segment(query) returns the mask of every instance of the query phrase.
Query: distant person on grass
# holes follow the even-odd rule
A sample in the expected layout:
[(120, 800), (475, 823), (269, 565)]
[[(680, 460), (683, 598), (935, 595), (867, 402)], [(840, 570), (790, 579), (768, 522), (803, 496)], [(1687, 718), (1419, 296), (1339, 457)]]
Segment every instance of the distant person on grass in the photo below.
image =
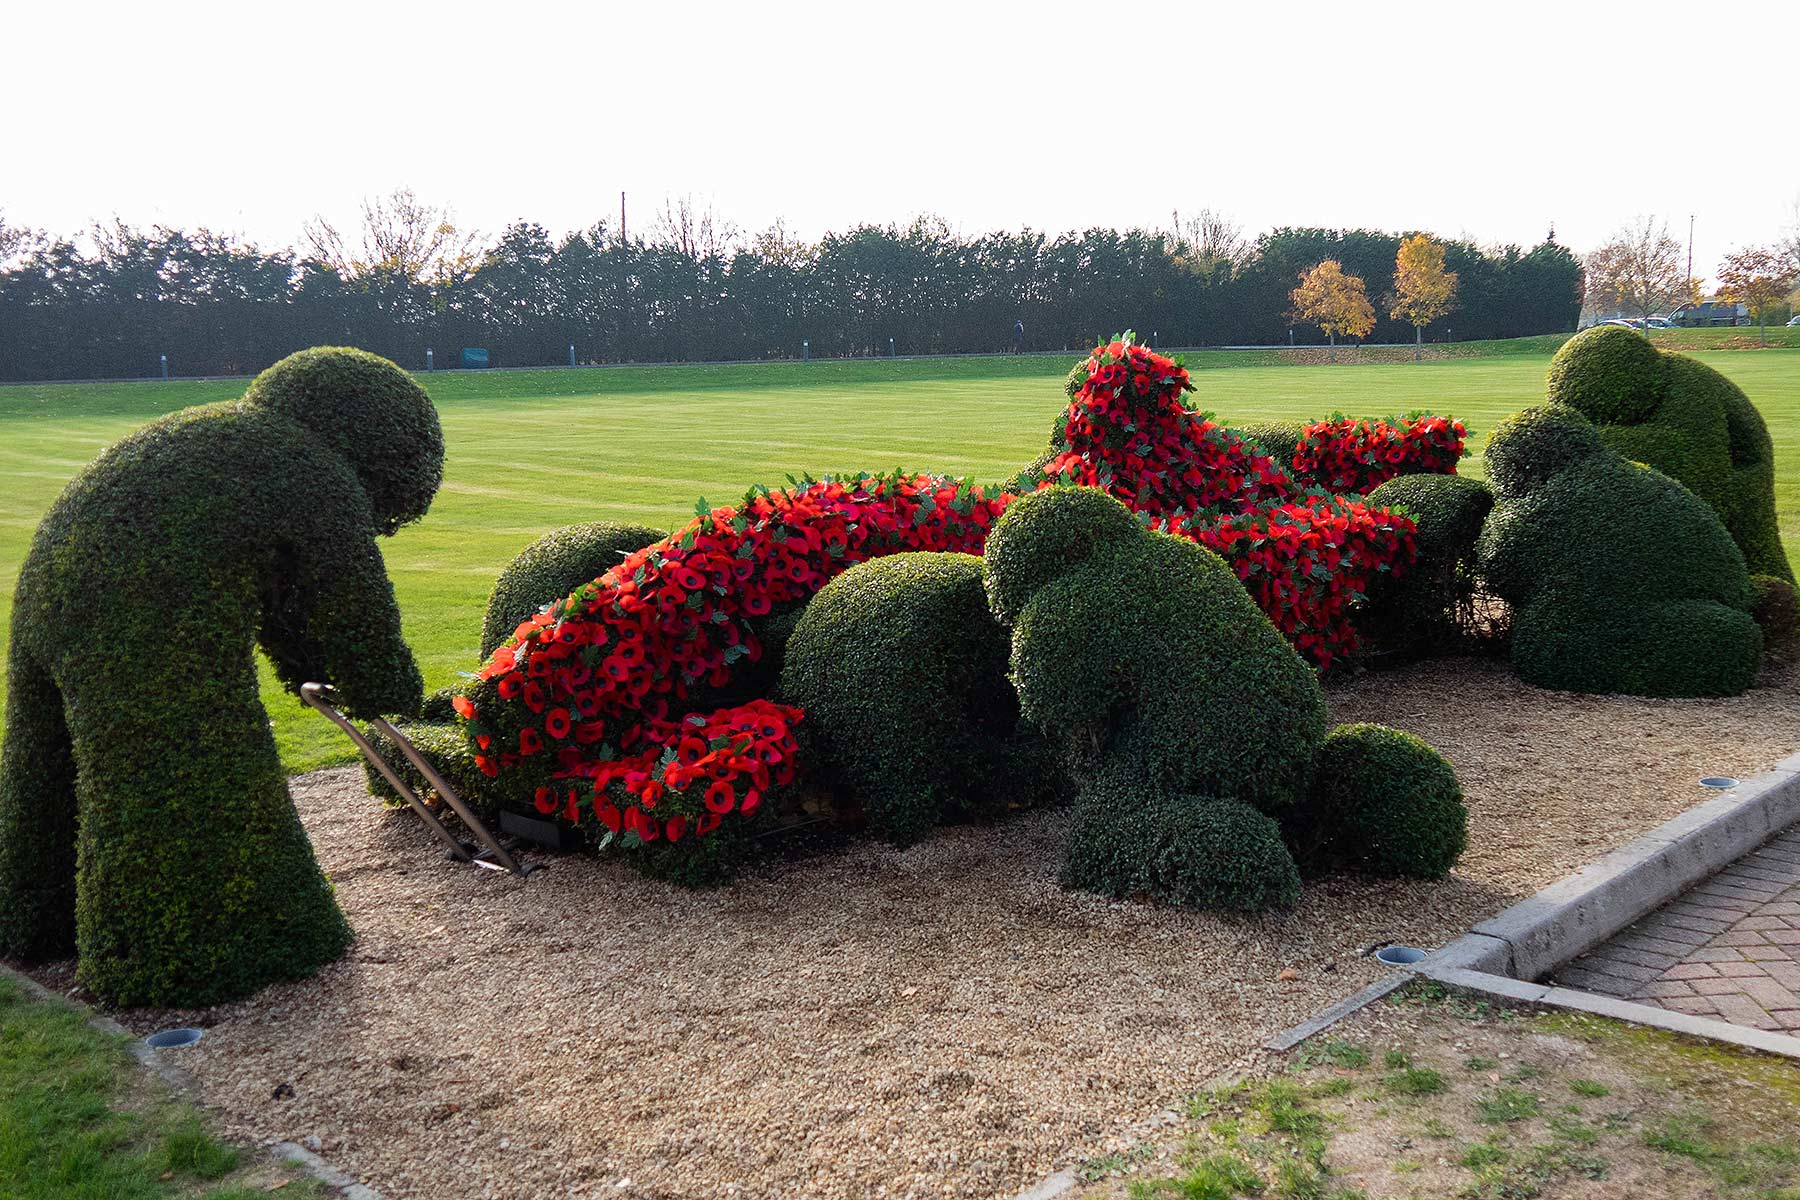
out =
[(1021, 319), (1015, 321), (1013, 333), (1014, 344), (1013, 351), (1014, 354), (1022, 354), (1023, 350), (1024, 334), (1024, 327)]

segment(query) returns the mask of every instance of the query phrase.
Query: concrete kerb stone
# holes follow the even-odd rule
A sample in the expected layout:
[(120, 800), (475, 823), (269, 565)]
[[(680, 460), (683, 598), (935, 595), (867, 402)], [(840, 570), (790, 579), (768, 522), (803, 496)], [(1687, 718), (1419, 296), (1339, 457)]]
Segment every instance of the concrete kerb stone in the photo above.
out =
[(1412, 973), (1402, 970), (1391, 974), (1309, 1018), (1305, 1021), (1271, 1037), (1264, 1045), (1265, 1050), (1284, 1052), (1410, 982)]
[[(101, 1032), (121, 1038), (134, 1059), (188, 1103), (202, 1108), (198, 1086), (191, 1073), (166, 1059), (163, 1054), (132, 1034), (116, 1021), (71, 998), (52, 991), (28, 976), (0, 963), (0, 976), (17, 985), (34, 1000), (62, 1005), (84, 1013), (89, 1026)], [(312, 1176), (348, 1200), (383, 1200), (378, 1193), (328, 1164), (312, 1152), (291, 1143), (283, 1143), (270, 1148), (271, 1156), (280, 1163), (298, 1162)]]
[(1455, 968), (1433, 968), (1422, 962), (1415, 973), (1453, 990), (1517, 1004), (1575, 1011), (1693, 1037), (1721, 1042), (1756, 1051), (1800, 1060), (1800, 1037), (1761, 1030), (1579, 990), (1540, 984), (1494, 974)]
[(1679, 816), (1580, 871), (1474, 927), (1474, 933), (1503, 942), (1510, 950), (1510, 963), (1444, 959), (1445, 950), (1425, 960), (1440, 966), (1501, 972), (1522, 979), (1535, 979), (1590, 949), (1800, 820), (1800, 754), (1787, 758), (1773, 770)]

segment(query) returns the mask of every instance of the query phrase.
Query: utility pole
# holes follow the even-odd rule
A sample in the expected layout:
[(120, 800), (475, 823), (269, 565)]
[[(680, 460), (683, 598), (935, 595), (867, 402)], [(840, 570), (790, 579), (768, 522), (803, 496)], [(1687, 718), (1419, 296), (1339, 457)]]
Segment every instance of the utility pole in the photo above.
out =
[(1690, 214), (1690, 229), (1688, 242), (1687, 263), (1687, 279), (1691, 283), (1693, 276), (1692, 268), (1693, 262), (1693, 238), (1695, 218), (1694, 214)]
[(626, 221), (626, 194), (622, 189), (620, 197), (620, 230), (619, 235), (621, 244), (625, 243), (627, 238)]

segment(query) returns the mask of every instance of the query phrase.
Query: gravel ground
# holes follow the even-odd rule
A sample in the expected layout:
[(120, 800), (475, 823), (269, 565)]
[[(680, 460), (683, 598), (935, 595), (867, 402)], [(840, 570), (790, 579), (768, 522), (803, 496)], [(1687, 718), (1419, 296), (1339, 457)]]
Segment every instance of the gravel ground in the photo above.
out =
[(1045, 811), (995, 827), (950, 829), (903, 853), (875, 844), (765, 870), (721, 891), (688, 894), (579, 857), (559, 857), (529, 882), (448, 865), (410, 814), (377, 810), (355, 768), (325, 770), (294, 780), (296, 803), (359, 939), (348, 957), (311, 980), (199, 1013), (119, 1013), (134, 1031), (193, 1021), (209, 1034), (181, 1056), (231, 1133), (259, 1140), (317, 1140), (327, 1158), (392, 1197), (713, 1196), (896, 1197), (1007, 1195), (1087, 1153), (1244, 1055), (1266, 1037), (1379, 976), (1363, 951), (1387, 939), (1433, 945), (1701, 799), (1699, 774), (1752, 775), (1800, 745), (1800, 683), (1789, 676), (1734, 700), (1672, 702), (1574, 696), (1522, 687), (1500, 663), (1448, 661), (1363, 677), (1332, 690), (1334, 718), (1388, 722), (1424, 735), (1455, 761), (1471, 803), (1471, 849), (1452, 880), (1435, 884), (1334, 881), (1310, 886), (1298, 912), (1279, 919), (1230, 919), (1066, 894), (1054, 882), (1068, 814)]

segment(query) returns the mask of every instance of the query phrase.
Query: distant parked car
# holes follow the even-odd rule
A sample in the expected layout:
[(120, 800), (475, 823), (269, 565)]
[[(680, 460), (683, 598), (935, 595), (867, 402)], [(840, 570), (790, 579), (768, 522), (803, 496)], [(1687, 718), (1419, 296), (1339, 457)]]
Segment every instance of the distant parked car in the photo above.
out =
[(1796, 314), (1786, 323), (1788, 327), (1800, 327), (1800, 314)]
[(1600, 323), (1607, 326), (1615, 326), (1635, 329), (1642, 328), (1643, 322), (1638, 319), (1620, 318), (1612, 319)]
[(1655, 329), (1671, 329), (1679, 327), (1667, 317), (1659, 316), (1652, 316), (1645, 319), (1643, 323), (1644, 327)]

